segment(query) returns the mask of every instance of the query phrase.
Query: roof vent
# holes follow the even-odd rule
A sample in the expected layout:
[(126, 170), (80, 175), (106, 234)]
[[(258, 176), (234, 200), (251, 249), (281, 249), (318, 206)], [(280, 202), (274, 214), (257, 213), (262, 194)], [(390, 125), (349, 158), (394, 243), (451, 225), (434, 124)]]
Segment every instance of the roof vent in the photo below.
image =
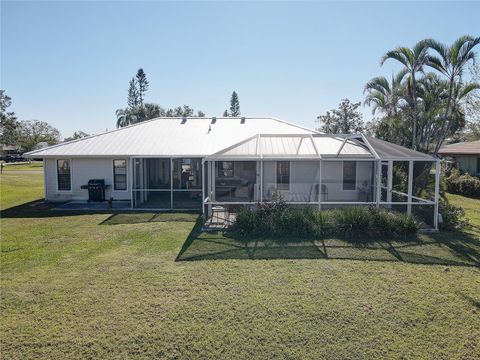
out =
[(187, 117), (182, 117), (182, 121), (181, 124), (185, 124), (187, 120)]
[(241, 117), (241, 124), (244, 124), (245, 122), (245, 117)]
[(216, 117), (212, 117), (211, 124), (215, 124), (216, 122)]

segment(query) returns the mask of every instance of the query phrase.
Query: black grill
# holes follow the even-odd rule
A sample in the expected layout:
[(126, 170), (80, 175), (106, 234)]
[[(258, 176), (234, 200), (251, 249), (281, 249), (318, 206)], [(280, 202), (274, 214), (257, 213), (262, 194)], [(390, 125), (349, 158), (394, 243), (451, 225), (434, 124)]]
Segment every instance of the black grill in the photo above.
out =
[(91, 202), (100, 202), (105, 201), (105, 189), (109, 187), (108, 185), (105, 185), (105, 180), (103, 179), (93, 179), (89, 180), (87, 185), (82, 185), (81, 188), (84, 189), (88, 189), (89, 198), (88, 201)]

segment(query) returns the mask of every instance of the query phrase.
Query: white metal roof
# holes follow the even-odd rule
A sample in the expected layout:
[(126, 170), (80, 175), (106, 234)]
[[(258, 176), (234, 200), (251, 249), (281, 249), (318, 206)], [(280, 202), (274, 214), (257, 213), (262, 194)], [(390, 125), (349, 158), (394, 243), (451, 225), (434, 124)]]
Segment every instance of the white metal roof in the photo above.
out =
[(284, 158), (293, 157), (297, 158), (342, 157), (364, 157), (373, 158), (375, 157), (365, 144), (347, 137), (339, 137), (332, 135), (308, 134), (259, 134), (259, 135), (251, 137), (207, 157), (213, 159), (258, 158)]
[(68, 142), (31, 152), (25, 155), (32, 157), (56, 157), (60, 156), (83, 157), (129, 156), (155, 156), (162, 157), (189, 156), (194, 157), (210, 155), (247, 138), (260, 133), (291, 134), (312, 134), (314, 131), (274, 118), (244, 118), (243, 123), (241, 118), (226, 117), (228, 118), (218, 118), (214, 121), (210, 118), (158, 118), (108, 132)]
[(199, 157), (220, 158), (350, 158), (348, 157), (397, 160), (436, 160), (431, 156), (371, 137), (357, 134), (322, 134), (306, 128), (274, 118), (226, 118), (158, 118), (108, 132), (52, 146), (27, 153), (26, 157), (112, 157), (116, 156), (135, 157)]

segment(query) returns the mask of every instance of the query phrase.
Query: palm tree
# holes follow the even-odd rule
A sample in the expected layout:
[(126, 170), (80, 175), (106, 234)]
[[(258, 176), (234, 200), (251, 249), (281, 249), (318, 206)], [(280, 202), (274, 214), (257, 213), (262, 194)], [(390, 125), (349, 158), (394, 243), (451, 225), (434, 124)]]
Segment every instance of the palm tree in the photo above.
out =
[(404, 68), (403, 70), (396, 74), (397, 75), (392, 74), (392, 78), (390, 83), (385, 77), (381, 76), (373, 78), (365, 85), (364, 94), (367, 93), (367, 95), (364, 104), (369, 106), (372, 105), (372, 113), (374, 116), (377, 110), (388, 116), (392, 116), (396, 114), (399, 103), (402, 97), (402, 81), (407, 72)]
[(449, 83), (448, 90), (448, 98), (443, 117), (443, 122), (442, 131), (435, 147), (434, 154), (436, 154), (440, 148), (452, 125), (452, 121), (448, 121), (448, 116), (452, 109), (452, 98), (456, 80), (461, 78), (464, 70), (469, 61), (475, 61), (475, 54), (472, 49), (480, 43), (480, 37), (476, 38), (466, 35), (459, 38), (450, 46), (445, 45), (432, 39), (425, 40), (426, 45), (436, 52), (439, 56), (428, 56), (428, 65), (445, 75)]
[(412, 141), (412, 149), (416, 148), (417, 127), (418, 119), (418, 112), (416, 88), (416, 74), (419, 72), (423, 72), (423, 68), (428, 59), (428, 47), (426, 41), (420, 41), (411, 49), (404, 47), (398, 47), (394, 50), (388, 52), (381, 58), (381, 65), (383, 65), (387, 59), (393, 59), (398, 61), (403, 64), (408, 74), (408, 79), (407, 86), (409, 94), (412, 98), (413, 118)]

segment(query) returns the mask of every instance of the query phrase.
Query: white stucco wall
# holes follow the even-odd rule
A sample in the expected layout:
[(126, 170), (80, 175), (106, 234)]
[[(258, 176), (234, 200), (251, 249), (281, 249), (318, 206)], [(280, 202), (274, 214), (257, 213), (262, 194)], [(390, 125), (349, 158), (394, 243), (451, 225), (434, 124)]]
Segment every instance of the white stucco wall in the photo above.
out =
[(71, 169), (72, 187), (71, 191), (57, 191), (57, 170), (56, 165), (57, 159), (49, 158), (44, 161), (45, 167), (45, 199), (49, 201), (87, 200), (88, 200), (88, 190), (80, 189), (81, 185), (87, 184), (89, 179), (104, 179), (106, 184), (111, 186), (106, 191), (105, 195), (106, 199), (113, 197), (114, 200), (129, 200), (131, 195), (131, 171), (129, 158), (127, 161), (127, 191), (113, 191), (113, 162), (114, 158), (89, 159), (85, 158), (76, 158), (70, 159)]

